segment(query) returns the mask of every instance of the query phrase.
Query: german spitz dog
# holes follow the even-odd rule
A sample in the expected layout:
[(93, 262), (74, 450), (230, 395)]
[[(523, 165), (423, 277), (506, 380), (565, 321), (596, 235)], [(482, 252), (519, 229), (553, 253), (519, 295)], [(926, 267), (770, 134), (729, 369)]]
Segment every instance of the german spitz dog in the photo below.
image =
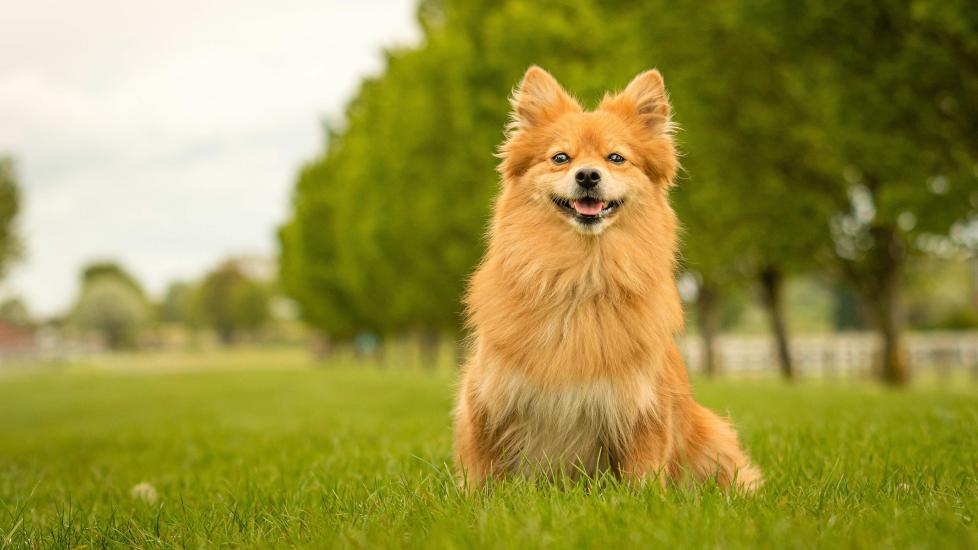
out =
[(675, 338), (683, 329), (683, 312), (674, 277), (677, 252), (677, 219), (667, 200), (678, 166), (668, 99), (661, 74), (655, 69), (640, 74), (618, 95), (606, 95), (595, 111), (586, 111), (544, 70), (531, 66), (512, 97), (512, 119), (499, 153), (502, 188), (496, 200), (485, 256), (471, 280), (465, 302), (474, 345), (465, 365), (455, 412), (455, 457), (460, 474), (469, 487), (483, 487), (487, 480), (512, 476), (548, 479), (611, 474), (622, 479), (665, 484), (682, 479), (708, 480), (749, 491), (761, 484), (761, 474), (741, 448), (735, 431), (727, 421), (695, 401)]

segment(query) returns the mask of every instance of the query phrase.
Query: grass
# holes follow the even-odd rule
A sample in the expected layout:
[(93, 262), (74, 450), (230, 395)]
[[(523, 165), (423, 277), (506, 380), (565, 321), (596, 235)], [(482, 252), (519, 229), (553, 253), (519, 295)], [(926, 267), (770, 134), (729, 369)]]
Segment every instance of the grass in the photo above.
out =
[[(767, 484), (755, 497), (730, 496), (714, 488), (639, 489), (604, 479), (561, 489), (512, 481), (497, 485), (490, 495), (460, 495), (449, 473), (451, 376), (407, 370), (363, 368), (346, 363), (313, 369), (300, 352), (186, 356), (149, 355), (114, 358), (85, 366), (0, 372), (0, 548), (67, 547), (459, 547), (798, 547), (978, 547), (978, 395), (973, 388), (889, 391), (866, 385), (782, 385), (772, 381), (696, 382), (699, 399), (734, 416), (748, 449), (766, 472)], [(132, 488), (145, 481), (155, 488), (158, 498), (132, 496)]]

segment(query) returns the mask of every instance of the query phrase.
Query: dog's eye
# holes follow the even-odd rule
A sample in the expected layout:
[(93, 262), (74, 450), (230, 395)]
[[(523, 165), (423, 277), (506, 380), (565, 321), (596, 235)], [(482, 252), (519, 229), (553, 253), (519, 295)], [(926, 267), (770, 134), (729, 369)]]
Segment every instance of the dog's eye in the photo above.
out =
[(570, 156), (563, 152), (559, 152), (551, 157), (552, 162), (559, 165), (568, 163), (571, 159)]
[(621, 155), (617, 153), (612, 153), (608, 155), (607, 159), (611, 162), (615, 164), (621, 164), (625, 162), (625, 158)]

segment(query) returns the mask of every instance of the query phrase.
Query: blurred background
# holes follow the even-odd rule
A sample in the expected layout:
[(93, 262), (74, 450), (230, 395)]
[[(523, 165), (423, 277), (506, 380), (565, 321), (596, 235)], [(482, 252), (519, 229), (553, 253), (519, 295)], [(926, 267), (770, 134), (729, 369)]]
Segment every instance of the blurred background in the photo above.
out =
[(691, 369), (706, 374), (872, 379), (895, 385), (923, 379), (978, 381), (978, 10), (970, 0), (857, 1), (847, 0), (665, 2), (425, 0), (338, 2), (196, 2), (138, 3), (98, 0), (82, 4), (6, 2), (0, 36), (0, 160), (0, 365), (36, 366), (114, 357), (191, 356), (231, 347), (242, 358), (270, 349), (306, 350), (327, 364), (336, 357), (389, 368), (452, 369), (465, 349), (460, 293), (480, 256), (492, 199), (499, 187), (494, 154), (507, 118), (509, 93), (529, 64), (542, 65), (589, 106), (648, 67), (662, 70), (674, 107), (683, 166), (672, 200), (684, 225), (679, 288), (686, 304), (688, 333), (679, 339)]

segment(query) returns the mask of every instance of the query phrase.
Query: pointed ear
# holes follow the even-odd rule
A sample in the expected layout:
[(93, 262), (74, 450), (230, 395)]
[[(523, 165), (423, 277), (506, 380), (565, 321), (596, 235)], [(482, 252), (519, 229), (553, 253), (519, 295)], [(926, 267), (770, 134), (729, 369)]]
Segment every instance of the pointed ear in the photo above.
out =
[(627, 119), (637, 120), (647, 130), (657, 135), (671, 133), (672, 127), (670, 120), (671, 110), (663, 79), (659, 71), (653, 69), (640, 74), (632, 80), (623, 92), (613, 97), (606, 97), (599, 108), (615, 112)]
[(525, 74), (519, 87), (514, 91), (511, 101), (513, 109), (512, 117), (513, 129), (524, 128), (529, 128), (542, 125), (552, 121), (562, 114), (582, 110), (579, 105), (560, 85), (548, 72), (536, 66), (531, 66)]

